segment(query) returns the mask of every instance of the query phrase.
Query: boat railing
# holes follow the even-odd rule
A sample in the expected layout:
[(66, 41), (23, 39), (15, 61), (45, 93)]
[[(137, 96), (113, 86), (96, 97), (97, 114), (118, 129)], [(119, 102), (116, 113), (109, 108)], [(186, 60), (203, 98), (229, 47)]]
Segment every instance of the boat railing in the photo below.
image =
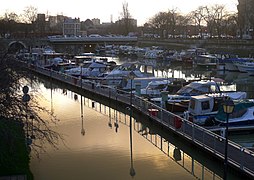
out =
[[(136, 95), (135, 93), (123, 91), (118, 89), (114, 87), (106, 86), (94, 81), (81, 79), (76, 77), (70, 76), (66, 74), (41, 67), (31, 67), (31, 69), (39, 73), (47, 76), (61, 81), (83, 89), (120, 102), (132, 107), (148, 116), (155, 121), (171, 130), (175, 133), (196, 145), (196, 146), (201, 147), (206, 151), (224, 160), (225, 142), (225, 138), (220, 135), (214, 133), (182, 117), (172, 113), (164, 109), (163, 106), (156, 105), (141, 97)], [(250, 175), (254, 177), (254, 156), (253, 152), (236, 143), (229, 141), (228, 144), (228, 160), (231, 165), (236, 167), (240, 169)], [(132, 103), (130, 100), (132, 96)]]

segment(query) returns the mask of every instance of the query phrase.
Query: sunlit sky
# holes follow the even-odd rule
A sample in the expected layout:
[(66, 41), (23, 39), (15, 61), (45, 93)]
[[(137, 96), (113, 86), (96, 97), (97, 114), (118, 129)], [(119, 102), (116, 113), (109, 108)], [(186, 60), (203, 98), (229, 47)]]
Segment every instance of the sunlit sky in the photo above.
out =
[(207, 5), (210, 6), (216, 4), (224, 5), (230, 11), (237, 11), (238, 0), (72, 0), (68, 1), (58, 0), (6, 0), (1, 4), (0, 9), (0, 15), (2, 15), (6, 12), (14, 12), (17, 14), (22, 14), (24, 9), (29, 6), (37, 7), (39, 13), (48, 13), (49, 15), (53, 15), (62, 14), (73, 18), (78, 17), (83, 21), (87, 19), (99, 18), (103, 22), (110, 22), (111, 16), (113, 17), (113, 22), (117, 20), (121, 17), (122, 7), (123, 3), (127, 1), (129, 11), (132, 17), (138, 21), (138, 25), (142, 25), (146, 22), (157, 13), (166, 11), (170, 9), (176, 9), (183, 14), (185, 14), (194, 10), (199, 6)]

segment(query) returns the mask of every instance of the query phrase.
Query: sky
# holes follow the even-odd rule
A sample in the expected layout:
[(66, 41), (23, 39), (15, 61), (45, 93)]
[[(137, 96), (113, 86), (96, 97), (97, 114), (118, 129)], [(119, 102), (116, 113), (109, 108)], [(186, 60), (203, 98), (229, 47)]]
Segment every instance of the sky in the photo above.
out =
[(176, 9), (183, 14), (187, 14), (187, 13), (197, 9), (197, 7), (206, 5), (210, 6), (216, 4), (224, 5), (230, 11), (237, 11), (238, 0), (68, 0), (70, 1), (62, 0), (9, 0), (5, 0), (5, 2), (1, 3), (0, 10), (0, 16), (7, 12), (14, 12), (17, 14), (22, 14), (24, 9), (29, 6), (37, 7), (39, 13), (43, 13), (47, 14), (54, 16), (58, 14), (62, 14), (69, 17), (75, 18), (79, 18), (83, 21), (87, 19), (99, 18), (101, 22), (110, 22), (112, 16), (113, 22), (117, 20), (121, 17), (122, 7), (124, 2), (128, 3), (128, 8), (131, 15), (134, 19), (137, 19), (138, 25), (142, 25), (148, 21), (152, 17), (159, 12), (164, 12), (172, 9)]

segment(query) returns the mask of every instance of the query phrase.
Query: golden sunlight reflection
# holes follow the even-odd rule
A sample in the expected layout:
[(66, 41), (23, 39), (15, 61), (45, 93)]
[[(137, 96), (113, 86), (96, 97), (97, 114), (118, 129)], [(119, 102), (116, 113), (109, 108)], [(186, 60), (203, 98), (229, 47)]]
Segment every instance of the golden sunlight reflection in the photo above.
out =
[[(46, 152), (40, 155), (41, 161), (32, 157), (31, 168), (36, 179), (72, 179), (75, 173), (75, 179), (101, 179), (107, 177), (107, 179), (116, 179), (124, 177), (120, 179), (129, 179), (130, 159), (130, 140), (129, 131), (130, 117), (124, 113), (84, 97), (81, 103), (81, 96), (70, 91), (57, 88), (50, 90), (41, 85), (39, 93), (41, 97), (40, 105), (52, 110), (60, 121), (57, 125), (52, 128), (64, 136), (64, 143), (60, 143), (57, 148), (47, 147)], [(136, 119), (132, 118), (133, 124), (132, 128), (133, 134), (132, 138), (133, 144), (133, 149), (132, 147), (134, 168), (136, 173), (135, 176), (139, 179), (174, 179), (178, 178), (187, 179), (194, 179), (203, 177), (213, 177), (215, 180), (217, 176), (210, 173), (210, 171), (179, 149), (157, 134), (147, 127), (143, 125)], [(80, 134), (83, 127), (85, 131), (85, 135)], [(116, 126), (117, 124), (118, 130), (116, 131)]]

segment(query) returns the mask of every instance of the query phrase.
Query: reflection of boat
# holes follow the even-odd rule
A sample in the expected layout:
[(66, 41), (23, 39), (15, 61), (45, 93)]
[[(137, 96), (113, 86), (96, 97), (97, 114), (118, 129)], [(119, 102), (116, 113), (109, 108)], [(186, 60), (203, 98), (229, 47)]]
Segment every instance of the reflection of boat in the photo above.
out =
[(246, 73), (238, 73), (238, 76), (233, 79), (233, 82), (237, 84), (241, 84), (244, 85), (248, 84), (249, 85), (253, 85), (254, 83), (254, 76), (250, 76)]
[(225, 66), (225, 70), (232, 71), (239, 71), (237, 67), (234, 62), (237, 61), (241, 61), (241, 59), (239, 58), (229, 58), (224, 60)]
[(226, 82), (230, 83), (236, 81), (234, 80), (238, 79), (240, 73), (239, 72), (229, 71), (227, 73), (226, 71), (224, 78), (225, 82)]

